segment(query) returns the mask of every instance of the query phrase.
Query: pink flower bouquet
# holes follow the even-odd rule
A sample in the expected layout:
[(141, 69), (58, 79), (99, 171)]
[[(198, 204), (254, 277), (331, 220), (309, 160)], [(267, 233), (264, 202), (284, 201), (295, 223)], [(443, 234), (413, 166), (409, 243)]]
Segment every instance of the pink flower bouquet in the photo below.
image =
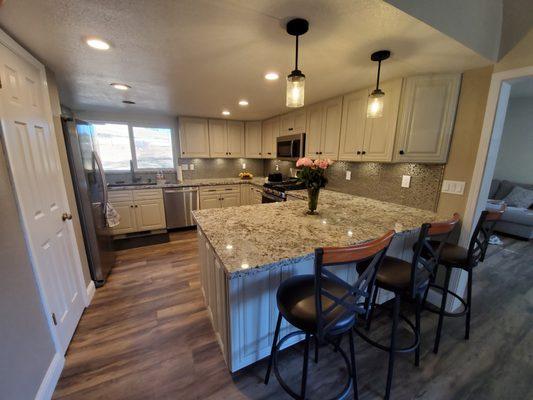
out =
[(317, 159), (313, 161), (309, 158), (305, 157), (299, 159), (296, 164), (296, 167), (301, 168), (298, 174), (298, 178), (300, 182), (303, 182), (308, 190), (308, 203), (309, 209), (308, 214), (316, 214), (319, 190), (327, 184), (327, 178), (325, 173), (328, 167), (334, 163), (328, 159)]

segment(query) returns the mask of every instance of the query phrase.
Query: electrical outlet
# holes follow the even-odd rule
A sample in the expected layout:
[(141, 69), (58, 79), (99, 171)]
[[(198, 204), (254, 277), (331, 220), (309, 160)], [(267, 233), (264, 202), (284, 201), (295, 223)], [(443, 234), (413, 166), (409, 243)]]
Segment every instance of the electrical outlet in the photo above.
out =
[(465, 183), (464, 181), (457, 181), (445, 180), (443, 181), (442, 190), (440, 190), (444, 193), (454, 194), (459, 195), (464, 195)]
[(351, 171), (347, 170), (346, 173), (346, 180), (351, 180)]
[(411, 176), (407, 175), (403, 175), (402, 178), (402, 180), (401, 187), (408, 188), (410, 187)]
[(275, 166), (275, 170), (278, 171), (279, 171), (279, 166), (277, 163)]
[(187, 170), (189, 169), (188, 164), (182, 164), (181, 167), (182, 170)]
[(189, 170), (194, 170), (195, 169), (195, 165), (193, 164), (189, 164)]

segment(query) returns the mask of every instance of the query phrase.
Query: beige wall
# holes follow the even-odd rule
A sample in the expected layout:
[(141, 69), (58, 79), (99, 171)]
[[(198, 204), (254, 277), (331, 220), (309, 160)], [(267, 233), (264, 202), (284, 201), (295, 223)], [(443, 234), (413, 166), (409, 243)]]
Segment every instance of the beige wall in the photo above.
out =
[(47, 69), (46, 72), (50, 99), (52, 111), (54, 128), (58, 145), (59, 154), (63, 173), (70, 212), (73, 216), (72, 221), (81, 261), (82, 265), (82, 270), (86, 287), (91, 280), (90, 273), (81, 227), (70, 170), (66, 150), (61, 121), (61, 112), (60, 101), (54, 73)]
[(493, 68), (489, 66), (464, 72), (455, 123), (449, 155), (448, 162), (445, 168), (443, 179), (461, 181), (466, 181), (464, 194), (460, 196), (452, 194), (441, 193), (437, 209), (438, 213), (442, 215), (450, 215), (457, 211), (463, 217), (476, 159), (487, 99)]
[(533, 29), (530, 29), (528, 33), (524, 37), (514, 48), (494, 66), (494, 72), (499, 72), (533, 65)]

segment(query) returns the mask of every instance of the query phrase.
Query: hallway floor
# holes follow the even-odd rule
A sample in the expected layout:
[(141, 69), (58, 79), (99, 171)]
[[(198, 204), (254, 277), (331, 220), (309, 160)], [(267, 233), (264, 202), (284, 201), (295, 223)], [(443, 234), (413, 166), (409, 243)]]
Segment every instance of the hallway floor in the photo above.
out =
[[(92, 304), (84, 313), (66, 356), (66, 364), (53, 399), (289, 399), (273, 377), (267, 387), (261, 382), (267, 365), (264, 360), (232, 376), (227, 369), (217, 344), (201, 294), (198, 265), (196, 231), (172, 233), (172, 241), (168, 243), (121, 251), (107, 284), (96, 291)], [(533, 243), (504, 238), (504, 246), (491, 246), (486, 261), (474, 271), (473, 315), (470, 341), (463, 341), (464, 319), (445, 319), (439, 355), (434, 355), (431, 350), (436, 326), (436, 315), (423, 313), (421, 367), (414, 367), (412, 354), (397, 356), (393, 392), (393, 399), (520, 399), (533, 398), (533, 256)], [(383, 398), (388, 357), (385, 353), (371, 347), (356, 336), (359, 394), (361, 399)], [(311, 399), (324, 399), (336, 392), (345, 373), (338, 355), (323, 347), (319, 364), (310, 363), (309, 392)], [(302, 361), (300, 345), (280, 354), (280, 369), (288, 381), (298, 388)], [(386, 314), (376, 318), (372, 330), (376, 336), (385, 341), (391, 324)]]

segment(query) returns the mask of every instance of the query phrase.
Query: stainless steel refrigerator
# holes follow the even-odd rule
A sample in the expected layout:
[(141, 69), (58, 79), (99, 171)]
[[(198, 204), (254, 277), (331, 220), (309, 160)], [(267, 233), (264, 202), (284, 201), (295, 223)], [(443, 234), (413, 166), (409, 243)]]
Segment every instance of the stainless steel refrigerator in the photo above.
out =
[(83, 235), (87, 255), (92, 279), (98, 287), (103, 285), (115, 261), (111, 232), (106, 223), (105, 214), (105, 206), (107, 202), (107, 185), (102, 165), (95, 146), (94, 130), (91, 124), (83, 121), (66, 118), (62, 118), (62, 123), (68, 158)]

